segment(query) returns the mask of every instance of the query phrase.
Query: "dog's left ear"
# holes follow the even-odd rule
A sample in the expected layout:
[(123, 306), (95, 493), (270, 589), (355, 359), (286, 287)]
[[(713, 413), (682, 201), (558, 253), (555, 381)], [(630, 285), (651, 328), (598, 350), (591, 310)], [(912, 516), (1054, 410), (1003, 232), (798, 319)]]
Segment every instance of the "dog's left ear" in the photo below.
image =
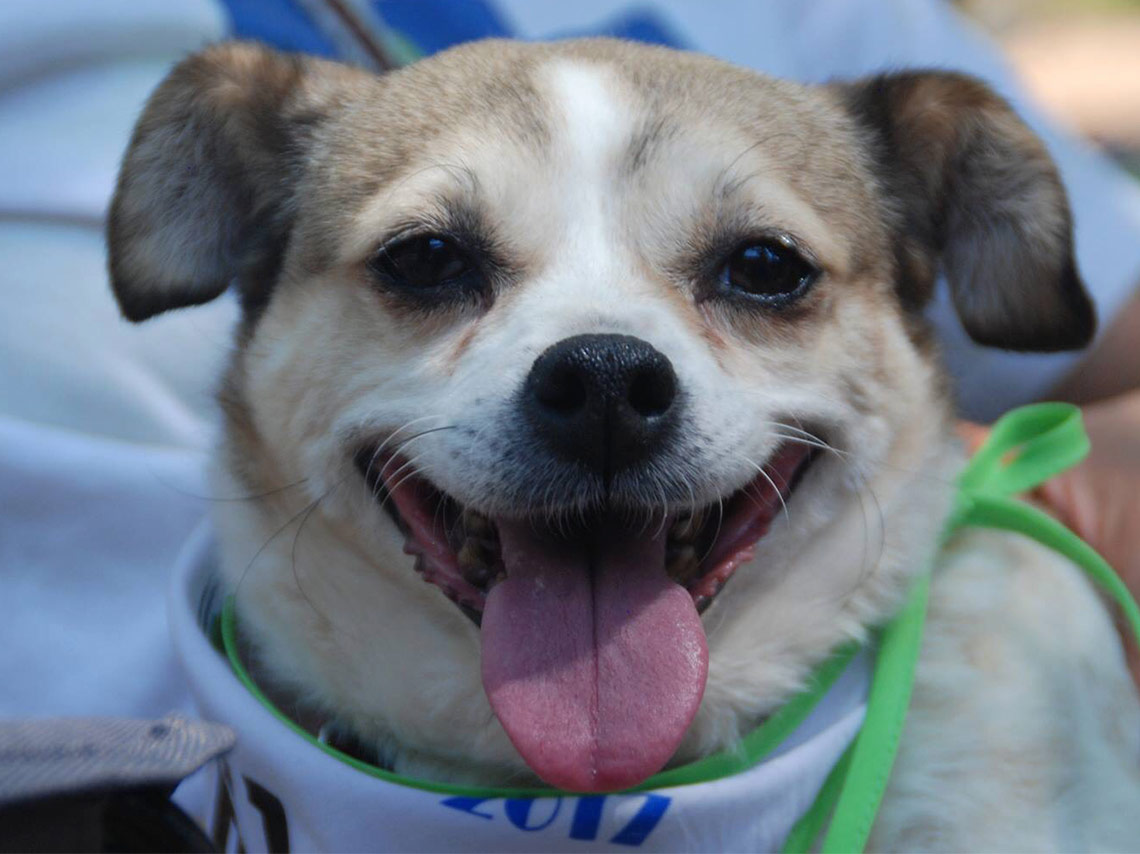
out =
[(343, 96), (345, 82), (358, 81), (364, 72), (317, 59), (283, 54), (249, 43), (230, 43), (212, 47), (179, 63), (151, 96), (138, 123), (125, 156), (109, 213), (107, 230), (111, 284), (124, 316), (136, 322), (165, 311), (208, 302), (236, 281), (247, 315), (261, 306), (277, 273), (296, 206), (296, 195), (316, 131)]
[(931, 297), (935, 272), (941, 267), (948, 280), (954, 305), (967, 332), (981, 344), (1013, 350), (1056, 351), (1086, 346), (1095, 331), (1095, 312), (1080, 280), (1073, 257), (1071, 213), (1058, 173), (1044, 146), (1007, 103), (976, 78), (945, 72), (908, 72), (877, 76), (838, 87), (842, 98), (864, 131), (886, 195), (889, 219), (893, 220), (900, 295), (906, 306), (917, 309)]

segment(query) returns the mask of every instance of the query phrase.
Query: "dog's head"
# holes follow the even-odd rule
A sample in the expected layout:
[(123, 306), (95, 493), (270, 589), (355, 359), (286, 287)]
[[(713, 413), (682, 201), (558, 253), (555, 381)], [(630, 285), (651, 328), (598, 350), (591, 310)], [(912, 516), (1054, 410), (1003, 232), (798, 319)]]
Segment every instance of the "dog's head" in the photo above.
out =
[(479, 777), (526, 766), (555, 785), (591, 791), (635, 784), (670, 760), (721, 747), (781, 699), (834, 644), (887, 615), (931, 548), (944, 513), (954, 458), (946, 449), (950, 414), (920, 312), (943, 270), (965, 329), (982, 344), (1047, 351), (1086, 343), (1093, 315), (1074, 268), (1066, 198), (1043, 146), (985, 85), (953, 73), (906, 73), (816, 89), (767, 79), (707, 58), (606, 40), (545, 45), (487, 42), (462, 47), (382, 77), (240, 44), (217, 47), (180, 64), (152, 97), (128, 151), (109, 221), (113, 289), (130, 320), (206, 301), (236, 286), (245, 311), (223, 397), (228, 422), (222, 468), (229, 483), (257, 499), (220, 508), (227, 569), (266, 671), (364, 737), (386, 743), (401, 768)]

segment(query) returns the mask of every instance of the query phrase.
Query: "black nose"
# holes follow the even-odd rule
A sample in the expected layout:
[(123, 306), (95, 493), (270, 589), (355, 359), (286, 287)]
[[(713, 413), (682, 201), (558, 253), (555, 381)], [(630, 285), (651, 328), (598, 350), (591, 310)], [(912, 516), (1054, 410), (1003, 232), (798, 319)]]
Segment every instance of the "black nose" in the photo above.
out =
[(592, 334), (566, 338), (546, 350), (534, 363), (524, 387), (524, 407), (539, 437), (561, 457), (583, 464), (606, 477), (647, 458), (662, 446), (676, 423), (677, 380), (669, 359), (645, 341), (628, 335)]

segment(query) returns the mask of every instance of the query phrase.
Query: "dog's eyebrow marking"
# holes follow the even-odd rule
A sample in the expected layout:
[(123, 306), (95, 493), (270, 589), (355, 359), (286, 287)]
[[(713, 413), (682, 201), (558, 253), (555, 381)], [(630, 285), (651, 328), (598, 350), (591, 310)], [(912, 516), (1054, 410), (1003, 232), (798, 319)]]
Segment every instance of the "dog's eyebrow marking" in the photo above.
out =
[(444, 232), (461, 236), (485, 240), (490, 237), (490, 219), (483, 200), (477, 192), (457, 194), (442, 189), (431, 195), (431, 208), (423, 218), (425, 224), (435, 227)]
[(784, 234), (811, 257), (814, 262), (835, 275), (846, 276), (851, 268), (850, 250), (826, 223), (819, 207), (782, 178), (782, 166), (767, 161), (766, 152), (781, 144), (802, 147), (807, 142), (794, 131), (770, 132), (745, 147), (717, 174), (709, 201), (709, 219), (721, 233), (766, 231)]
[(739, 173), (737, 169), (743, 161), (756, 151), (766, 149), (781, 141), (787, 141), (790, 151), (807, 144), (803, 137), (790, 131), (768, 133), (746, 147), (727, 165), (720, 171), (714, 184), (717, 196), (722, 200), (727, 199), (737, 193), (750, 181), (758, 177), (755, 172)]
[(377, 202), (387, 207), (406, 185), (423, 176), (441, 172), (445, 177), (433, 191), (434, 198), (443, 206), (450, 202), (449, 192), (458, 192), (470, 197), (477, 197), (481, 187), (478, 177), (470, 167), (463, 163), (443, 162), (435, 162), (423, 166), (405, 175), (392, 185), (384, 190), (371, 201), (374, 206)]
[(677, 132), (677, 126), (662, 115), (643, 123), (635, 133), (629, 144), (626, 154), (623, 170), (627, 175), (633, 175), (645, 166), (655, 152), (660, 147)]
[(485, 225), (491, 221), (485, 208), (481, 182), (475, 171), (463, 162), (441, 161), (420, 166), (371, 197), (355, 216), (350, 237), (344, 241), (337, 263), (356, 260), (374, 250), (377, 244), (418, 228), (435, 228), (459, 231), (487, 231)]

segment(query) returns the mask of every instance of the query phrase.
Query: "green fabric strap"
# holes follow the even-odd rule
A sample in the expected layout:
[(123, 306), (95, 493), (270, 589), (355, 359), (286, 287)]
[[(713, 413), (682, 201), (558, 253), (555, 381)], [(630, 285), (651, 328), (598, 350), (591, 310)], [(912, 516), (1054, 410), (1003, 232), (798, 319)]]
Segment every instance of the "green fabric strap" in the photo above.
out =
[(847, 778), (855, 745), (854, 741), (844, 752), (827, 777), (811, 808), (792, 829), (785, 843), (783, 851), (798, 852), (810, 850), (832, 812)]
[[(1013, 531), (1034, 539), (1073, 561), (1119, 605), (1140, 644), (1140, 610), (1124, 584), (1104, 559), (1066, 527), (1039, 510), (1011, 497), (1036, 487), (1082, 460), (1090, 448), (1078, 408), (1067, 404), (1045, 403), (1015, 409), (996, 423), (986, 441), (959, 476), (955, 507), (944, 527), (943, 541), (962, 526), (981, 526)], [(897, 754), (921, 645), (930, 581), (929, 568), (918, 578), (904, 608), (881, 632), (879, 654), (872, 680), (863, 729), (825, 783), (813, 806), (793, 829), (785, 845), (784, 852), (810, 851), (827, 825), (821, 852), (854, 852), (864, 850)]]

